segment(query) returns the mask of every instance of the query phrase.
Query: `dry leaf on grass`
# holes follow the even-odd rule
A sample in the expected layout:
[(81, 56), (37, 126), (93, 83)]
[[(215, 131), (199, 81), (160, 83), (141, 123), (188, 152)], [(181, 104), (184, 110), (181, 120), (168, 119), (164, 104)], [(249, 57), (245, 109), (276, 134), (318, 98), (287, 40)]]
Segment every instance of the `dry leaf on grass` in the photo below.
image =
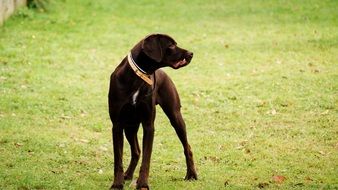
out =
[(284, 182), (286, 179), (286, 177), (285, 176), (277, 175), (272, 177), (273, 182), (280, 184)]

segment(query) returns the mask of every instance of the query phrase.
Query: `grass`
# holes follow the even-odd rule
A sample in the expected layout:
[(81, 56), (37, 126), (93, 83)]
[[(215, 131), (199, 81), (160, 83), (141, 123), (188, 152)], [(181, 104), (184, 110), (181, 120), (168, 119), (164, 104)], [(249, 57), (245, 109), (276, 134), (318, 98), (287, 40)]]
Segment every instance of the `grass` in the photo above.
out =
[[(111, 142), (111, 126), (107, 110), (107, 93), (110, 74), (132, 46), (147, 34), (157, 32), (171, 34), (181, 46), (195, 52), (193, 62), (187, 67), (176, 71), (165, 69), (174, 81), (180, 93), (183, 113), (187, 124), (189, 140), (193, 150), (200, 180), (193, 182), (184, 182), (185, 166), (183, 151), (174, 131), (159, 108), (157, 113), (155, 141), (150, 174), (150, 186), (154, 189), (338, 189), (338, 126), (337, 122), (338, 100), (338, 22), (337, 1), (251, 1), (247, 0), (233, 1), (153, 1), (65, 0), (51, 2), (46, 12), (21, 9), (0, 28), (0, 189), (109, 189), (113, 175), (113, 156)], [(125, 142), (124, 164), (129, 162), (129, 149)], [(132, 189), (126, 181), (125, 189)]]

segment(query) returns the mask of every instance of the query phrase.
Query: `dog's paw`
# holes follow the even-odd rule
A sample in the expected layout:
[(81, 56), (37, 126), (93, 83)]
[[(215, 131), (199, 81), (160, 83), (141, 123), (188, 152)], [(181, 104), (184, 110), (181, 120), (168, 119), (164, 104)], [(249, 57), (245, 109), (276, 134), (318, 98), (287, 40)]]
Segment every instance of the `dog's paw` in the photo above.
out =
[(149, 187), (143, 187), (141, 188), (139, 189), (141, 190), (149, 190)]
[(109, 189), (112, 190), (123, 190), (123, 185), (121, 184), (112, 184), (111, 188)]
[(150, 190), (149, 186), (147, 184), (146, 186), (138, 187), (135, 189), (140, 190)]
[(141, 183), (137, 182), (137, 186), (136, 189), (139, 190), (149, 190), (150, 189), (149, 186), (145, 183)]
[(197, 180), (197, 173), (195, 172), (188, 172), (185, 177), (185, 180)]
[(150, 190), (148, 186), (146, 187), (142, 187), (136, 189), (138, 190)]

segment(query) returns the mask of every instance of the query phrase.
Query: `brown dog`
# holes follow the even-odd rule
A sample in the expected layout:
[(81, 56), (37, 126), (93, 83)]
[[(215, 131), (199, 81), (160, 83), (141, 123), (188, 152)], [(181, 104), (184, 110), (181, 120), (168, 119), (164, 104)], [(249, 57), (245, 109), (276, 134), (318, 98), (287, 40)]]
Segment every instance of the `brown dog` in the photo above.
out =
[[(109, 101), (109, 113), (113, 126), (112, 131), (114, 151), (114, 181), (110, 189), (123, 189), (124, 180), (132, 179), (134, 171), (138, 162), (140, 155), (140, 150), (137, 135), (140, 123), (142, 123), (143, 129), (143, 151), (142, 162), (137, 183), (137, 189), (149, 189), (148, 184), (149, 168), (153, 142), (154, 132), (155, 106), (159, 104), (169, 119), (177, 134), (183, 146), (186, 159), (187, 171), (185, 179), (190, 180), (197, 179), (192, 152), (187, 139), (185, 123), (180, 112), (180, 100), (176, 89), (170, 78), (159, 68), (168, 66), (177, 69), (185, 66), (190, 63), (194, 53), (178, 47), (176, 43), (170, 36), (161, 34), (154, 34), (148, 36), (139, 42), (122, 61), (111, 76), (109, 93), (108, 97)], [(126, 172), (123, 171), (122, 157), (123, 151), (123, 130), (130, 145), (131, 151), (131, 159), (130, 164)]]

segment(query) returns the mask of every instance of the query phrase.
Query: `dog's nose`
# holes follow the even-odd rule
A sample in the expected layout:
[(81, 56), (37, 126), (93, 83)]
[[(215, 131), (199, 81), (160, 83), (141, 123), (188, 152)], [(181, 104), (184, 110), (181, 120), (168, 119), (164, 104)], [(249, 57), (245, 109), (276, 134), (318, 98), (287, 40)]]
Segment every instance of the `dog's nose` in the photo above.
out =
[(193, 56), (193, 52), (189, 52), (188, 50), (187, 55), (192, 58)]

